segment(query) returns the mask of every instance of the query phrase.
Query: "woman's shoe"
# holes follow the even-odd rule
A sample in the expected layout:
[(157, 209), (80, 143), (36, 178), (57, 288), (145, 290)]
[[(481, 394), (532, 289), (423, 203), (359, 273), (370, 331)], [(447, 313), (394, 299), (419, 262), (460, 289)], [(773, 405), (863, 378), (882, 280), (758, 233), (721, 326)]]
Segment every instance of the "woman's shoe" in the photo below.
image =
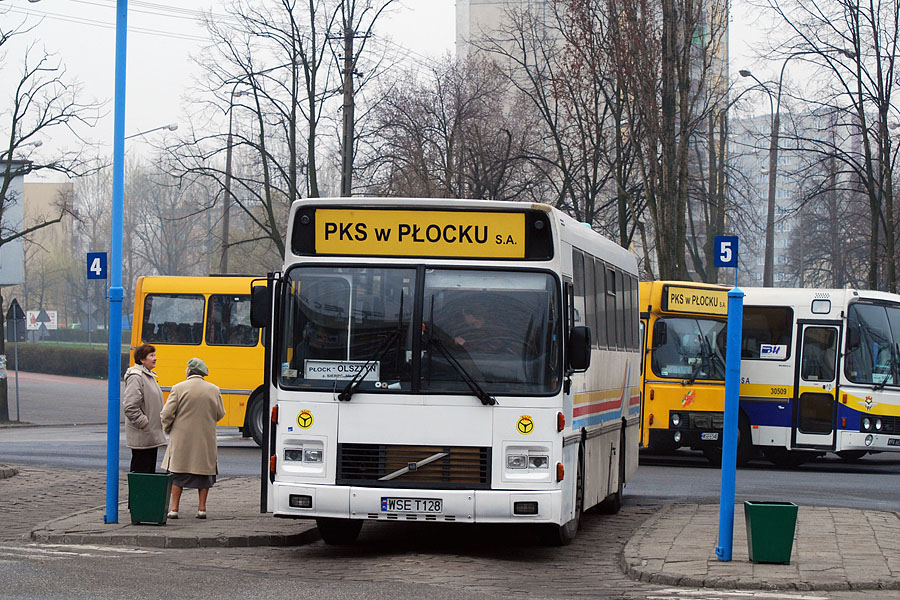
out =
[(167, 519), (177, 519), (179, 518), (179, 514), (177, 510), (170, 510), (167, 514)]
[(207, 517), (207, 512), (204, 510), (198, 510), (196, 516), (196, 518), (201, 519), (206, 519)]

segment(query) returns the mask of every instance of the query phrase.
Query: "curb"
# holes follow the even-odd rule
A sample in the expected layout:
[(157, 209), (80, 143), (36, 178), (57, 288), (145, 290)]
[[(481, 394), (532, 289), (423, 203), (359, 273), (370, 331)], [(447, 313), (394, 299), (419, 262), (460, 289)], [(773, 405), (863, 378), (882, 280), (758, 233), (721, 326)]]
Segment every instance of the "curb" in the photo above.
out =
[(226, 535), (193, 536), (187, 537), (174, 537), (133, 533), (113, 534), (91, 533), (52, 533), (42, 528), (31, 531), (30, 538), (34, 541), (42, 543), (80, 545), (93, 544), (154, 548), (238, 547), (255, 547), (268, 546), (279, 547), (304, 545), (321, 540), (318, 529), (314, 527), (296, 534), (256, 534), (236, 536)]
[(4, 465), (0, 465), (0, 479), (4, 479), (12, 477), (18, 474), (18, 469)]

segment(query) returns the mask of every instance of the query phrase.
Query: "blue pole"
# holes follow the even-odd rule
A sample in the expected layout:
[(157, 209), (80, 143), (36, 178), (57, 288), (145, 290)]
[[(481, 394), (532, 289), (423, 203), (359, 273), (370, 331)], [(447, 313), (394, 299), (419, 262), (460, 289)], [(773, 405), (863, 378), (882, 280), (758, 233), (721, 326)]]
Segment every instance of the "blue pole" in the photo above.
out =
[(715, 550), (719, 561), (732, 561), (736, 467), (740, 377), (742, 320), (744, 293), (736, 287), (728, 292), (728, 307), (725, 384), (725, 399), (722, 450), (720, 505), (718, 544)]
[(122, 247), (123, 225), (125, 98), (127, 14), (127, 0), (117, 0), (114, 124), (112, 218), (109, 303), (110, 301), (110, 318), (108, 352), (108, 413), (106, 511), (104, 523), (118, 523), (119, 434), (121, 350), (123, 289), (122, 284)]

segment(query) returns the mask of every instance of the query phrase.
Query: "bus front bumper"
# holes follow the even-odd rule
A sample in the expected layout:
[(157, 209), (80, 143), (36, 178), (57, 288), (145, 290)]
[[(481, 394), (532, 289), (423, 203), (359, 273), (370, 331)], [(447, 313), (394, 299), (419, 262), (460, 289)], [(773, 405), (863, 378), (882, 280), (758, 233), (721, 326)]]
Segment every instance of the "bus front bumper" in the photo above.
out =
[(525, 491), (507, 490), (449, 490), (357, 487), (349, 486), (299, 484), (274, 482), (273, 486), (274, 498), (274, 516), (286, 518), (313, 518), (318, 517), (402, 521), (462, 522), (475, 523), (508, 523), (523, 522), (560, 524), (562, 509), (562, 490)]
[(872, 433), (848, 431), (839, 431), (841, 438), (839, 442), (836, 446), (842, 450), (860, 450), (886, 452), (900, 452), (900, 435), (891, 435), (872, 432)]
[(717, 429), (661, 428), (649, 429), (649, 447), (661, 449), (676, 449), (682, 447), (701, 449), (707, 446), (722, 446), (722, 429)]

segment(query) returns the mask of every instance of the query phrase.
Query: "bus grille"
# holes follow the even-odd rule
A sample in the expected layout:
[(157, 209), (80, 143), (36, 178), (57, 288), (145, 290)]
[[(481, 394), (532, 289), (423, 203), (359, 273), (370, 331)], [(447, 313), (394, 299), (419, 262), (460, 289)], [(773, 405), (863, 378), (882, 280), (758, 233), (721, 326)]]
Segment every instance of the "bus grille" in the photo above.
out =
[(412, 446), (367, 444), (338, 444), (337, 485), (363, 485), (371, 487), (386, 487), (449, 489), (490, 489), (491, 448), (485, 447)]

